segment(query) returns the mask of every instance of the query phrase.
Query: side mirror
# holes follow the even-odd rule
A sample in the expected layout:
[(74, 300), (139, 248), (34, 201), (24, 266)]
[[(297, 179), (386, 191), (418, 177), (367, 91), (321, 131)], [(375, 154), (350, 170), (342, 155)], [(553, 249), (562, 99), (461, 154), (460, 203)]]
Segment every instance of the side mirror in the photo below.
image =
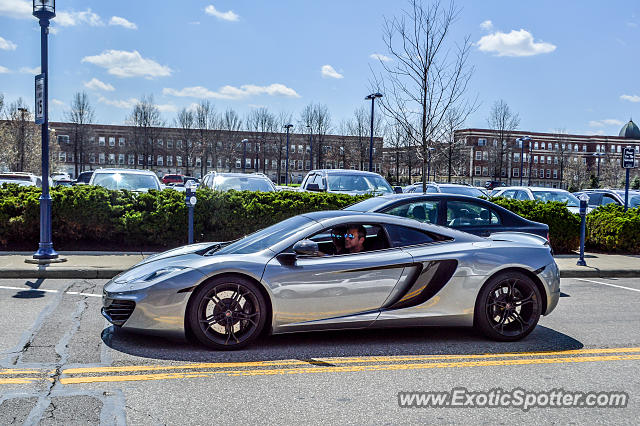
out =
[(309, 183), (306, 188), (308, 191), (312, 191), (319, 192), (320, 190), (319, 185), (316, 183)]
[(296, 243), (293, 247), (294, 252), (298, 255), (303, 256), (318, 256), (319, 251), (317, 242), (310, 240), (301, 240)]
[(392, 188), (394, 189), (394, 191), (396, 194), (403, 193), (403, 190), (401, 186), (396, 186)]

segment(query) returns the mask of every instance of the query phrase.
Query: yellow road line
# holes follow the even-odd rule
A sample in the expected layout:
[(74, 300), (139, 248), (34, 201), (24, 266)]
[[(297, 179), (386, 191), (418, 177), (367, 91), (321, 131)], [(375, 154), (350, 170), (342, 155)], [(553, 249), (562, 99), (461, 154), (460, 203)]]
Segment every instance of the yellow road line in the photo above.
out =
[(32, 370), (34, 369), (27, 370), (7, 369), (2, 369), (4, 370), (0, 370), (0, 375), (4, 375), (25, 374), (37, 374), (40, 372), (37, 370)]
[(52, 382), (54, 380), (50, 378), (32, 377), (21, 377), (19, 378), (0, 378), (0, 384), (29, 384), (38, 382), (44, 380)]
[(162, 380), (207, 377), (215, 375), (242, 376), (271, 375), (326, 373), (335, 373), (381, 371), (406, 370), (445, 368), (455, 368), (493, 366), (507, 366), (545, 364), (576, 363), (640, 360), (640, 355), (611, 355), (607, 356), (591, 356), (520, 359), (473, 361), (407, 364), (387, 364), (329, 367), (314, 367), (282, 369), (244, 370), (226, 370), (179, 373), (171, 373), (85, 377), (72, 377), (59, 379), (62, 384), (72, 384), (106, 382), (147, 381), (152, 380)]
[[(485, 359), (490, 358), (513, 357), (549, 356), (558, 355), (575, 355), (609, 353), (640, 353), (640, 347), (630, 347), (628, 348), (616, 348), (586, 349), (559, 351), (517, 352), (486, 354), (433, 355), (397, 356), (346, 357), (313, 358), (313, 361), (335, 364), (366, 363), (433, 360), (456, 359)], [(263, 367), (309, 365), (309, 361), (297, 360), (277, 360), (271, 361), (228, 362), (210, 363), (198, 363), (170, 366), (133, 366), (103, 367), (71, 368), (63, 370), (62, 374), (82, 374), (116, 372), (165, 371), (188, 369), (227, 368), (250, 367)]]

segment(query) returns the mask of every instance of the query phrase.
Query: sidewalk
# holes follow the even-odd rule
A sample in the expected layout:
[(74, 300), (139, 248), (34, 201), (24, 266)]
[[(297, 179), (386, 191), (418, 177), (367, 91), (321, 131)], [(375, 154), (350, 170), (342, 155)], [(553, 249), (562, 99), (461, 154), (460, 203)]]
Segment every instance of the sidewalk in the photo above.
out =
[[(139, 252), (116, 253), (112, 252), (60, 252), (60, 257), (65, 258), (65, 262), (46, 265), (37, 265), (25, 263), (25, 259), (31, 259), (33, 252), (0, 252), (0, 278), (51, 278), (94, 279), (109, 279), (144, 259), (153, 253)], [(579, 256), (575, 254), (554, 256), (563, 278), (625, 277), (640, 277), (640, 255), (616, 255), (585, 253), (586, 267), (576, 266)]]

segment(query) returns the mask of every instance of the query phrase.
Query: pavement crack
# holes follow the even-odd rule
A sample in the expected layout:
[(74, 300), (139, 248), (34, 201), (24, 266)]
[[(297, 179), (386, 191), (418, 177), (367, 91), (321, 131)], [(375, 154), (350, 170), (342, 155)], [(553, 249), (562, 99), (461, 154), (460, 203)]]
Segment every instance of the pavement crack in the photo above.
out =
[(311, 358), (309, 359), (303, 359), (299, 360), (310, 364), (315, 366), (328, 367), (334, 367), (337, 365), (322, 361)]

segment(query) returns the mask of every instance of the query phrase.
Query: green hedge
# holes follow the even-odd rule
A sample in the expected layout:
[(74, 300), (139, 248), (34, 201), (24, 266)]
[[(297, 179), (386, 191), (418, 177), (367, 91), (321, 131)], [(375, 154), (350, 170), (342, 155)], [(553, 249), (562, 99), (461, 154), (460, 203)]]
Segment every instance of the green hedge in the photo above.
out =
[(544, 202), (536, 200), (518, 200), (503, 198), (492, 198), (491, 201), (527, 219), (546, 224), (549, 226), (549, 235), (552, 247), (555, 253), (567, 253), (579, 248), (580, 237), (579, 236), (580, 222), (579, 215), (571, 213), (566, 207), (565, 203), (555, 202)]
[[(96, 248), (116, 248), (147, 249), (173, 247), (186, 244), (187, 209), (184, 202), (185, 194), (171, 189), (138, 194), (126, 191), (110, 191), (100, 187), (82, 186), (53, 188), (50, 193), (53, 200), (52, 215), (52, 238), (56, 248), (72, 249), (94, 244)], [(340, 209), (367, 197), (354, 197), (347, 195), (288, 191), (267, 193), (230, 191), (222, 193), (199, 188), (196, 195), (198, 200), (194, 212), (194, 233), (196, 241), (216, 241), (234, 239), (292, 216), (310, 211)], [(0, 245), (6, 249), (36, 247), (39, 240), (39, 199), (41, 192), (39, 188), (7, 185), (0, 187)]]
[(629, 209), (625, 213), (623, 207), (613, 204), (609, 204), (598, 208), (587, 215), (586, 238), (588, 246), (594, 248), (611, 252), (622, 252), (640, 254), (640, 207)]

